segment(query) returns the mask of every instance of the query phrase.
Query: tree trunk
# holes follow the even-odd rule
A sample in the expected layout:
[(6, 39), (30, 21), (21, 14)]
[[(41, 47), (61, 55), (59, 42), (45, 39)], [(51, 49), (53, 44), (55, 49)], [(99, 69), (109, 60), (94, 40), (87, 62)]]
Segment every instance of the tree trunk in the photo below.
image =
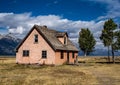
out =
[(85, 58), (87, 54), (87, 51), (85, 51), (84, 54)]
[(114, 51), (112, 46), (112, 60), (114, 64), (115, 62)]
[(110, 62), (110, 49), (108, 45), (108, 62)]

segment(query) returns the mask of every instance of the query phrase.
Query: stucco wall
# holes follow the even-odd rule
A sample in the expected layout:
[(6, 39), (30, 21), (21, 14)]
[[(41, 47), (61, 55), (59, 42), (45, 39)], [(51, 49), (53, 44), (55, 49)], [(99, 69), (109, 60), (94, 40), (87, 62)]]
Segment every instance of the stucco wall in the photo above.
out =
[(65, 63), (74, 64), (74, 62), (76, 59), (77, 53), (74, 53), (74, 59), (72, 56), (72, 52), (69, 52), (69, 62), (67, 62), (67, 52), (65, 51), (63, 52), (64, 56), (63, 60), (62, 58), (61, 60), (61, 52), (59, 51), (57, 52), (55, 52), (55, 63), (56, 65), (60, 65)]
[[(16, 62), (19, 63), (31, 63), (29, 64), (37, 63), (44, 64), (42, 63), (47, 64), (55, 64), (55, 52), (53, 50), (48, 44), (36, 30), (34, 29), (32, 32), (21, 46), (16, 54)], [(29, 57), (23, 57), (23, 50), (29, 50), (30, 52)], [(43, 59), (41, 58), (42, 56), (42, 50), (46, 50), (47, 52), (47, 59)], [(34, 35), (37, 34), (38, 34), (38, 43), (34, 43)]]
[(59, 51), (55, 53), (55, 63), (56, 65), (60, 65), (66, 62), (67, 61), (67, 57), (65, 56), (67, 56), (66, 52), (62, 53), (64, 54), (64, 58), (62, 60), (61, 57), (61, 51), (60, 53)]

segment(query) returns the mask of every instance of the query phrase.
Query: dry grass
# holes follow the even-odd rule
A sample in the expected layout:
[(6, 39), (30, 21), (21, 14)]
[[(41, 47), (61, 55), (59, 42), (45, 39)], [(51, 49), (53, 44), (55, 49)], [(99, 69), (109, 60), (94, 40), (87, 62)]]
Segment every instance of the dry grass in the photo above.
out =
[[(79, 63), (109, 63), (108, 61), (108, 57), (106, 56), (88, 56), (86, 57), (82, 56), (78, 58)], [(115, 61), (116, 63), (120, 63), (120, 56), (116, 56), (115, 59)], [(110, 63), (113, 63), (112, 62), (112, 57), (110, 57)]]
[[(21, 65), (15, 64), (15, 58), (0, 58), (0, 85), (120, 85), (120, 64), (109, 64), (103, 63), (105, 64), (99, 63), (94, 63), (90, 61), (97, 61), (95, 62), (102, 61), (98, 58), (81, 58), (80, 57), (79, 62), (83, 62), (84, 61), (86, 63), (80, 63), (79, 66), (74, 65), (70, 65), (52, 66), (46, 66), (28, 65)], [(5, 59), (3, 62), (2, 59)], [(102, 59), (103, 62), (105, 59)]]

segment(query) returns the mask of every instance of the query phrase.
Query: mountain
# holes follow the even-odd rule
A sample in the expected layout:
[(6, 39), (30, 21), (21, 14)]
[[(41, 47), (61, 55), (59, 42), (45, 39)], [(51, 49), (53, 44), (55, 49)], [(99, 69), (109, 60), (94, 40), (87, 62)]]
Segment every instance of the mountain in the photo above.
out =
[(12, 34), (1, 35), (0, 33), (0, 55), (15, 55), (15, 51), (14, 50), (21, 40), (22, 39), (20, 39), (16, 37)]
[[(16, 37), (12, 34), (10, 33), (11, 34), (1, 35), (0, 33), (0, 55), (15, 55), (15, 51), (14, 51), (16, 47), (21, 41), (22, 40)], [(98, 48), (100, 49), (95, 49), (95, 51), (91, 53), (90, 52), (90, 56), (107, 56), (107, 50), (106, 49)], [(115, 51), (115, 56), (116, 56), (120, 55), (120, 51), (116, 52)], [(84, 55), (82, 51), (80, 51), (78, 55), (81, 56), (83, 56)], [(77, 42), (72, 42), (76, 45), (75, 46), (79, 48), (78, 44), (75, 43)]]
[[(108, 50), (107, 49), (103, 49), (99, 48), (100, 49), (94, 49), (96, 50), (92, 52), (87, 56), (107, 56), (108, 54)], [(120, 56), (120, 50), (118, 51), (116, 51), (114, 52), (115, 56)], [(84, 56), (84, 53), (81, 51), (79, 51), (78, 55), (80, 56)], [(112, 56), (111, 51), (110, 52), (110, 56)]]

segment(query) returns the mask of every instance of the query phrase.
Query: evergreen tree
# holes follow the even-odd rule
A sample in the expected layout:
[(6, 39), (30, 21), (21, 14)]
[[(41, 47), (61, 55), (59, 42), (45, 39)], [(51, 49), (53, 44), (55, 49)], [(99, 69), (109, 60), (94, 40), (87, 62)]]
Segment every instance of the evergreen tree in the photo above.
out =
[(116, 34), (116, 39), (117, 37), (115, 44), (115, 48), (113, 49), (117, 50), (120, 50), (120, 31), (117, 31)]
[(120, 49), (120, 30), (118, 33), (117, 41), (118, 49)]
[(100, 37), (100, 40), (102, 40), (104, 45), (104, 46), (108, 48), (108, 60), (110, 63), (110, 46), (112, 41), (110, 37), (109, 36), (108, 32), (105, 28), (104, 30), (103, 28), (102, 33)]
[(115, 30), (117, 29), (117, 23), (116, 25), (112, 19), (110, 19), (104, 23), (104, 27), (102, 31), (102, 33), (100, 37), (100, 38), (103, 42), (104, 46), (107, 46), (108, 48), (108, 58), (110, 62), (109, 51), (110, 46), (111, 48), (112, 56), (113, 64), (115, 62), (114, 53), (114, 52), (116, 49), (116, 44), (115, 40), (116, 36)]
[(96, 43), (95, 39), (94, 39), (93, 35), (89, 29), (87, 28), (88, 29), (82, 28), (80, 32), (79, 33), (79, 41), (78, 39), (80, 49), (84, 52), (84, 56), (88, 55), (91, 51), (92, 52)]

